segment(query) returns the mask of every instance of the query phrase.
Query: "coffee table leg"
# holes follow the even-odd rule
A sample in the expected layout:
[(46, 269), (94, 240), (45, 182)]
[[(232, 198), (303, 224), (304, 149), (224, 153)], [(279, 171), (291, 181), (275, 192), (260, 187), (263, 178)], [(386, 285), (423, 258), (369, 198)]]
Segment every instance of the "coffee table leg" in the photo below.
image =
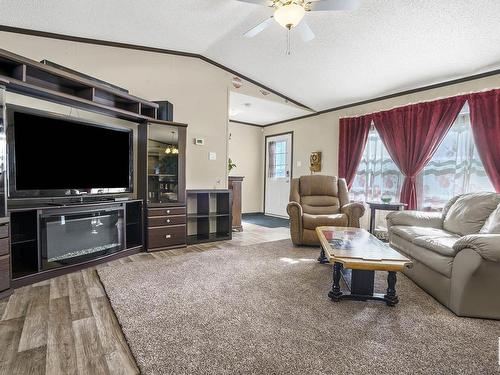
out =
[(335, 262), (333, 266), (333, 282), (332, 289), (328, 294), (328, 295), (332, 300), (336, 302), (340, 301), (340, 298), (343, 294), (340, 289), (340, 279), (343, 265), (341, 263)]
[(389, 271), (388, 274), (387, 280), (388, 284), (387, 293), (384, 297), (388, 306), (395, 306), (399, 301), (398, 296), (397, 296), (395, 287), (397, 279), (396, 274), (397, 273), (393, 271)]
[(322, 264), (327, 263), (328, 263), (328, 258), (327, 260), (325, 252), (322, 246), (320, 248), (320, 255), (317, 260), (318, 260), (318, 262)]

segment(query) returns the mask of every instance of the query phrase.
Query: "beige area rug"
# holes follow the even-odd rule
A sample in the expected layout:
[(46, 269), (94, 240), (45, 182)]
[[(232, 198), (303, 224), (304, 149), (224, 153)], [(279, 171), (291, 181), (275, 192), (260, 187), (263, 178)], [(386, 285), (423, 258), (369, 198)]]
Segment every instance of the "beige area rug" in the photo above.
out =
[[(399, 305), (392, 309), (381, 302), (331, 301), (327, 296), (331, 283), (331, 266), (316, 263), (318, 252), (315, 248), (294, 248), (288, 239), (244, 247), (187, 254), (169, 259), (131, 263), (99, 269), (99, 274), (132, 351), (143, 374), (383, 374), (389, 373), (428, 374), (469, 374), (499, 373), (498, 354), (500, 322), (478, 319), (458, 318), (402, 275), (398, 280)], [(381, 272), (376, 281), (382, 292), (385, 287), (385, 274)]]

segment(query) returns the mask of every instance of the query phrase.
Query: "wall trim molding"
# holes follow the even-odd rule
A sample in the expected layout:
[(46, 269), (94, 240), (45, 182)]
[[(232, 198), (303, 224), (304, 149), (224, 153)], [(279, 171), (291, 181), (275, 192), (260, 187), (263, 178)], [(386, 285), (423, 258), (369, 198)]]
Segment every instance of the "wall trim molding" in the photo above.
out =
[(251, 83), (282, 98), (289, 102), (307, 110), (314, 111), (313, 109), (275, 90), (253, 79), (198, 53), (194, 53), (153, 47), (144, 46), (133, 44), (96, 39), (42, 31), (15, 27), (12, 26), (0, 25), (0, 31), (12, 33), (28, 35), (47, 38), (90, 44), (120, 48), (137, 50), (149, 52), (166, 54), (199, 59)]
[(265, 127), (265, 125), (263, 125), (247, 122), (240, 121), (234, 120), (229, 120), (229, 122), (237, 124), (252, 126), (258, 127), (261, 128)]

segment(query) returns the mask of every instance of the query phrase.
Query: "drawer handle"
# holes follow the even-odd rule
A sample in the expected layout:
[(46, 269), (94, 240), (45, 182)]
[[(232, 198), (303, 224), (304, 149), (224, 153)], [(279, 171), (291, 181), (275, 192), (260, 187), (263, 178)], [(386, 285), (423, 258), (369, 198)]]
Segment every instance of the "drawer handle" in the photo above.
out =
[(166, 240), (167, 239), (170, 239), (172, 237), (170, 236), (172, 235), (169, 234), (165, 235)]
[(165, 211), (168, 213), (166, 214), (170, 214), (170, 210)]
[(171, 222), (170, 219), (167, 219), (166, 222), (169, 223)]

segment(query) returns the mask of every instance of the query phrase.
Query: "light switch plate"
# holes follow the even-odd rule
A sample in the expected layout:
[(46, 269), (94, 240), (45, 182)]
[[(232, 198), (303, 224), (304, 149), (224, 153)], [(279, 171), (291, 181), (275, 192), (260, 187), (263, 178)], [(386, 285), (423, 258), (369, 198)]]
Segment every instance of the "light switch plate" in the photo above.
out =
[(302, 164), (300, 160), (296, 160), (298, 161), (296, 163), (297, 167), (301, 167)]
[(216, 160), (216, 153), (214, 152), (209, 152), (209, 160)]

